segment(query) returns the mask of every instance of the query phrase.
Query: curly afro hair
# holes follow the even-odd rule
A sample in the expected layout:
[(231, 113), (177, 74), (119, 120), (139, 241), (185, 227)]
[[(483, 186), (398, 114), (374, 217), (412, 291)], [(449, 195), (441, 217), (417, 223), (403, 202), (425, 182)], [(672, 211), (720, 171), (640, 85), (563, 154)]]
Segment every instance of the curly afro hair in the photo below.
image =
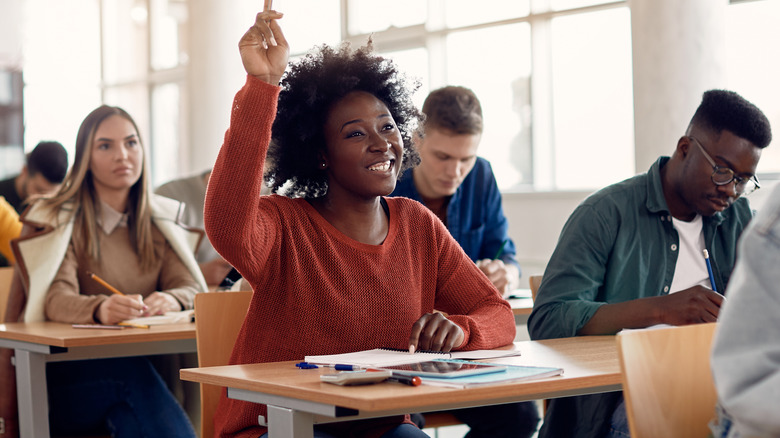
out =
[(419, 154), (412, 142), (412, 136), (420, 126), (421, 114), (412, 101), (412, 93), (420, 87), (419, 81), (408, 80), (392, 61), (372, 53), (372, 44), (370, 40), (366, 46), (354, 50), (346, 42), (335, 48), (325, 45), (315, 47), (312, 51), (290, 66), (282, 80), (277, 113), (272, 130), (272, 139), (267, 158), (269, 164), (265, 178), (272, 191), (286, 196), (310, 199), (324, 196), (327, 192), (327, 173), (319, 167), (320, 152), (325, 149), (324, 126), (331, 106), (351, 92), (362, 91), (372, 94), (387, 106), (402, 136), (404, 149), (401, 172), (417, 165), (420, 161)]

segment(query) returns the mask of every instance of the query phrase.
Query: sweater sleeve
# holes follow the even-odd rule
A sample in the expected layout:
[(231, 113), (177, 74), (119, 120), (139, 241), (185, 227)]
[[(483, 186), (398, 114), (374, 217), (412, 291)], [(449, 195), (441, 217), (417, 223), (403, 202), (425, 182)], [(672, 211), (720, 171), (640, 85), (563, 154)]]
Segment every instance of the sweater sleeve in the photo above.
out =
[(82, 295), (77, 274), (79, 264), (72, 241), (68, 246), (65, 256), (50, 286), (46, 296), (45, 307), (46, 318), (49, 320), (68, 323), (95, 323), (94, 314), (99, 305), (106, 299), (107, 295)]
[(446, 230), (442, 222), (436, 221), (439, 256), (439, 265), (435, 308), (447, 313), (450, 320), (460, 326), (465, 334), (464, 343), (457, 348), (463, 350), (490, 349), (507, 345), (513, 342), (516, 330), (513, 313), (510, 306), (484, 274), (466, 254), (455, 240)]
[(199, 292), (201, 288), (188, 269), (171, 246), (166, 241), (165, 251), (159, 276), (159, 289), (163, 292), (170, 294), (179, 302), (184, 310), (192, 309), (194, 306), (194, 295)]
[(252, 283), (251, 275), (262, 271), (261, 267), (268, 256), (263, 250), (271, 247), (270, 243), (276, 238), (276, 232), (271, 221), (261, 222), (261, 218), (268, 216), (259, 214), (264, 164), (271, 137), (271, 128), (276, 112), (279, 88), (263, 82), (251, 76), (247, 76), (247, 81), (235, 96), (229, 126), (209, 180), (204, 209), (204, 225), (210, 241), (219, 254)]

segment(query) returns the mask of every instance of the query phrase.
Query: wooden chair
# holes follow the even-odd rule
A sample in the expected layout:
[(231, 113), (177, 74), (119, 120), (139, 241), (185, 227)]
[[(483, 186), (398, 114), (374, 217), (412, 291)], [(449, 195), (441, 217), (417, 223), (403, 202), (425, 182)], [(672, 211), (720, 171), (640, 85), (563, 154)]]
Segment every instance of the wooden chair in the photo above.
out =
[[(235, 342), (246, 315), (252, 295), (252, 291), (241, 291), (237, 292), (216, 292), (200, 293), (195, 296), (195, 313), (196, 339), (199, 367), (227, 365)], [(223, 387), (206, 384), (200, 384), (201, 398), (201, 423), (200, 428), (202, 437), (214, 437), (213, 418)]]
[(716, 393), (710, 367), (710, 351), (716, 323), (622, 332), (617, 335), (617, 344), (623, 378), (623, 390), (630, 432), (632, 438), (656, 437), (677, 438), (705, 437), (709, 434), (708, 423), (715, 415)]
[(529, 284), (531, 292), (532, 300), (535, 301), (538, 289), (542, 281), (542, 275), (535, 275), (529, 277)]
[(7, 306), (8, 298), (10, 293), (13, 276), (14, 268), (12, 267), (0, 267), (0, 323), (5, 322), (5, 315)]

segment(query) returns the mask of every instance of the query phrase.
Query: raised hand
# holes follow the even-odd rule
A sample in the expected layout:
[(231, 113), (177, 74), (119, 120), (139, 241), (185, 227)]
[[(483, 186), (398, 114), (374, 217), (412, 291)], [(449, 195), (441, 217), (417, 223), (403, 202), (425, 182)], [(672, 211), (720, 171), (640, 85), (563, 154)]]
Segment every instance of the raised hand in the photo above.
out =
[(244, 67), (247, 73), (272, 85), (278, 85), (287, 65), (289, 54), (289, 45), (282, 32), (277, 20), (282, 18), (283, 14), (272, 10), (265, 10), (257, 15), (254, 25), (248, 29), (239, 42), (239, 49)]
[(425, 350), (449, 352), (454, 348), (460, 346), (463, 342), (465, 335), (462, 329), (456, 324), (447, 319), (442, 313), (435, 312), (425, 314), (413, 324), (409, 342), (411, 351), (421, 350)]

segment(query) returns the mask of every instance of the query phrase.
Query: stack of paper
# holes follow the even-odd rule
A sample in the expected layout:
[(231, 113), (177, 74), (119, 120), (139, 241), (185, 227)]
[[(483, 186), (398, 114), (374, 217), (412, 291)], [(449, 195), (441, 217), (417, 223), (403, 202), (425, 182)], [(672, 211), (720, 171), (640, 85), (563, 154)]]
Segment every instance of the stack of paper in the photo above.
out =
[(194, 314), (194, 310), (186, 310), (182, 311), (167, 312), (162, 315), (158, 315), (136, 318), (124, 321), (124, 323), (136, 325), (150, 325), (169, 324), (186, 323), (193, 322)]
[(306, 356), (304, 361), (315, 364), (334, 365), (338, 364), (353, 365), (364, 367), (379, 367), (421, 362), (436, 359), (488, 359), (521, 355), (519, 350), (481, 350), (449, 352), (450, 353), (438, 352), (420, 351), (413, 353), (403, 350), (384, 348), (379, 348), (370, 350), (348, 353), (330, 355)]

